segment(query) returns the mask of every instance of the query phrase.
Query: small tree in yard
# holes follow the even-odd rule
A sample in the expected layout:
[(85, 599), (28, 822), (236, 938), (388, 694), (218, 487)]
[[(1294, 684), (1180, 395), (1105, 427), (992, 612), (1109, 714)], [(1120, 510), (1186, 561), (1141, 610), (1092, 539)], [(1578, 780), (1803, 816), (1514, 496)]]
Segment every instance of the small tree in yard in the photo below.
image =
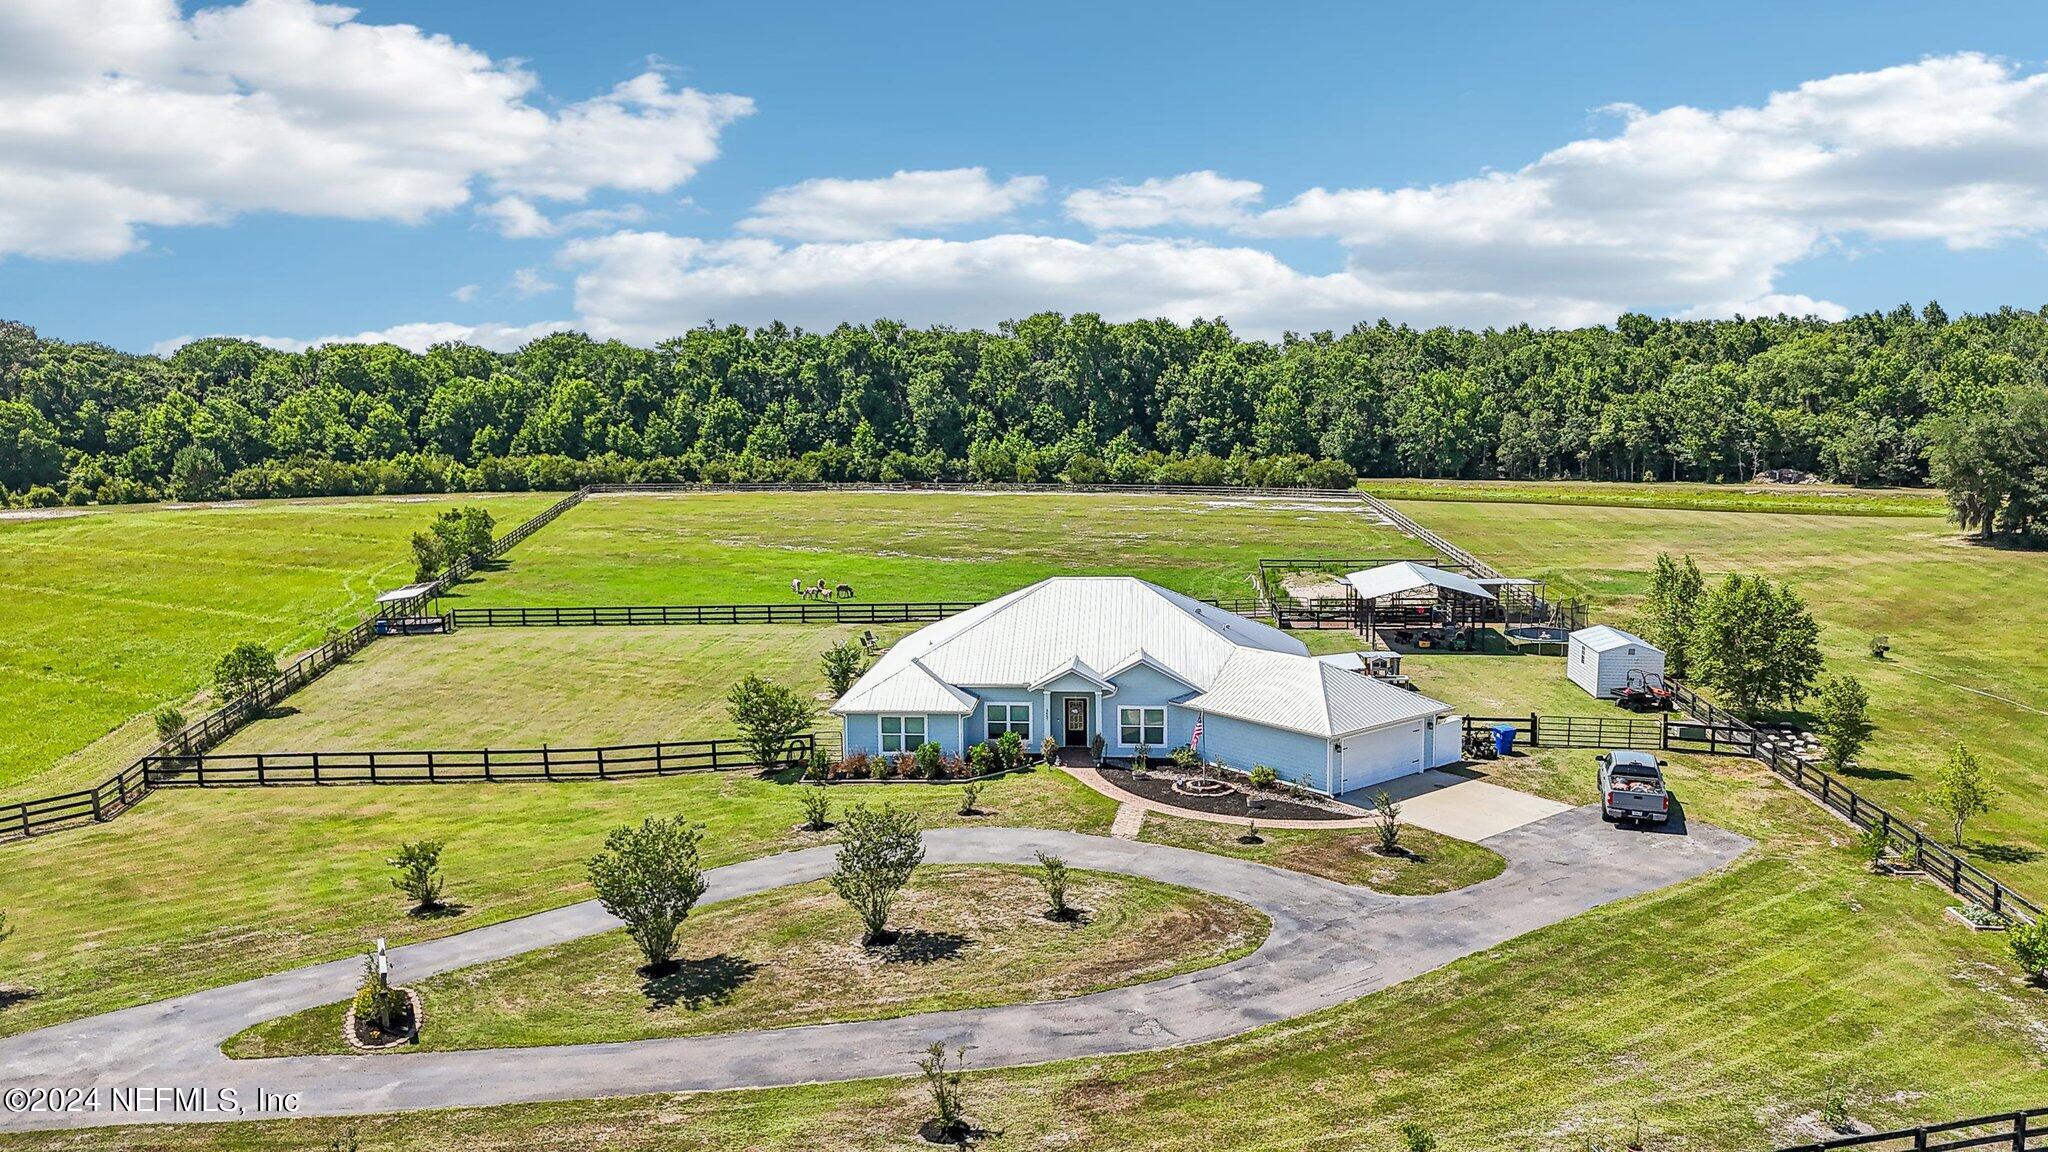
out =
[(772, 769), (781, 764), (791, 742), (808, 730), (816, 719), (816, 706), (793, 690), (750, 672), (733, 687), (728, 697), (729, 716), (739, 731), (739, 740), (762, 769)]
[(1073, 911), (1067, 903), (1069, 868), (1064, 860), (1041, 850), (1036, 853), (1039, 869), (1037, 879), (1048, 900), (1051, 918), (1064, 922), (1073, 918)]
[(962, 791), (961, 802), (956, 814), (965, 816), (977, 814), (978, 799), (982, 790), (982, 785), (977, 782), (965, 784)]
[(805, 815), (805, 829), (811, 831), (822, 831), (829, 827), (829, 797), (823, 785), (809, 787), (803, 794), (802, 802)]
[(849, 640), (825, 649), (821, 657), (821, 665), (828, 685), (835, 696), (842, 696), (860, 676), (867, 666), (867, 656), (865, 648), (856, 641)]
[(965, 1048), (956, 1050), (951, 1068), (943, 1044), (934, 1041), (918, 1064), (937, 1115), (929, 1125), (931, 1141), (935, 1142), (964, 1144), (972, 1133), (964, 1115), (963, 1089)]
[(430, 911), (440, 907), (444, 883), (439, 864), (444, 845), (440, 840), (424, 840), (417, 842), (402, 843), (398, 853), (386, 862), (399, 873), (392, 881), (392, 886), (413, 900), (417, 911)]
[(886, 927), (890, 911), (899, 892), (908, 885), (925, 853), (917, 814), (886, 804), (877, 810), (855, 803), (843, 813), (843, 837), (831, 883), (835, 891), (852, 907), (864, 925), (864, 946), (886, 945), (895, 937)]
[(1980, 764), (1964, 745), (1958, 743), (1937, 773), (1929, 798), (1936, 808), (1950, 822), (1951, 846), (1962, 847), (1965, 824), (1971, 817), (1990, 812), (1993, 795)]
[(1870, 871), (1877, 872), (1882, 870), (1887, 852), (1889, 848), (1890, 837), (1881, 825), (1874, 825), (1863, 830), (1858, 838), (1856, 846), (1857, 857), (1862, 860)]
[(625, 923), (630, 936), (653, 970), (667, 967), (674, 959), (677, 932), (707, 887), (698, 858), (702, 828), (679, 817), (651, 817), (636, 828), (628, 825), (611, 830), (603, 850), (588, 862), (589, 880), (605, 910)]
[(1400, 850), (1399, 840), (1400, 832), (1399, 818), (1401, 809), (1388, 792), (1380, 790), (1373, 798), (1374, 827), (1377, 851), (1383, 855), (1396, 855)]
[(187, 723), (185, 715), (177, 707), (168, 705), (159, 709), (153, 716), (153, 722), (159, 742), (168, 744), (182, 732)]
[(1411, 1121), (1403, 1124), (1400, 1129), (1405, 1152), (1435, 1152), (1438, 1146), (1438, 1141), (1434, 1134), (1419, 1124)]
[(1814, 709), (1814, 727), (1826, 750), (1831, 767), (1838, 772), (1845, 770), (1865, 745), (1875, 730), (1867, 715), (1868, 695), (1860, 681), (1850, 676), (1832, 676), (1822, 682)]
[(216, 662), (213, 671), (214, 694), (223, 703), (237, 699), (278, 676), (278, 667), (274, 656), (263, 646), (254, 642), (243, 642), (233, 647)]
[(409, 541), (415, 564), (414, 579), (421, 582), (433, 580), (446, 564), (442, 540), (431, 531), (421, 531), (413, 534)]
[(1017, 768), (1024, 762), (1024, 741), (1021, 735), (1013, 730), (1004, 733), (995, 743), (995, 750), (999, 766), (1005, 770)]
[(2016, 921), (2007, 929), (2006, 942), (2010, 953), (2019, 967), (2034, 981), (2039, 982), (2048, 976), (2048, 921)]

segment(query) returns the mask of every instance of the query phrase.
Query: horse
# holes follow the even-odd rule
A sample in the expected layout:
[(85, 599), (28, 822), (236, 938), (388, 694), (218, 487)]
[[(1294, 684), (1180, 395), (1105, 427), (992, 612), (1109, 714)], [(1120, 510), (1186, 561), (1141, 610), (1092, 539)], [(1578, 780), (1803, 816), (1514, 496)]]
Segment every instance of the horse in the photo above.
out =
[(838, 598), (849, 599), (855, 598), (855, 593), (853, 588), (850, 584), (844, 583), (839, 583), (836, 587), (836, 595)]
[(792, 593), (801, 596), (805, 595), (805, 588), (801, 578), (792, 578), (791, 585)]

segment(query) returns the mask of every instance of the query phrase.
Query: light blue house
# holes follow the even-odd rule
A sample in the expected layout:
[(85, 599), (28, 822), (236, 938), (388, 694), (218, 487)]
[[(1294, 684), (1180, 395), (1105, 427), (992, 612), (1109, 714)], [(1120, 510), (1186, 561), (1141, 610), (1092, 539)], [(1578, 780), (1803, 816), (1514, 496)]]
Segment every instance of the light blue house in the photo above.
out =
[(1443, 703), (1372, 678), (1349, 662), (1311, 658), (1300, 641), (1282, 631), (1132, 577), (1059, 577), (1040, 582), (927, 627), (896, 643), (831, 709), (842, 719), (845, 751), (895, 756), (933, 740), (951, 755), (1014, 731), (1034, 750), (1048, 735), (1065, 748), (1089, 748), (1099, 733), (1107, 758), (1129, 758), (1142, 746), (1156, 759), (1189, 742), (1200, 719), (1202, 758), (1244, 771), (1262, 763), (1305, 787), (1335, 795), (1454, 761), (1461, 755), (1461, 727)]

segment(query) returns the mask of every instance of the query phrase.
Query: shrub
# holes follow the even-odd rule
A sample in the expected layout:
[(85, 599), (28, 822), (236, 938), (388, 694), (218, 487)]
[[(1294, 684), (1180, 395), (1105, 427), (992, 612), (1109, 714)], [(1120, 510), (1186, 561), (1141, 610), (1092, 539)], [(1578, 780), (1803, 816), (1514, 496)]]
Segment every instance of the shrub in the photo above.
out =
[(978, 783), (967, 783), (963, 789), (958, 815), (976, 815), (978, 799), (982, 791), (982, 785)]
[(665, 967), (674, 957), (677, 931), (707, 887), (698, 858), (702, 828), (679, 817), (650, 817), (638, 827), (622, 826), (610, 831), (603, 850), (589, 861), (589, 880), (605, 910), (625, 922), (629, 934), (651, 967)]
[(167, 744), (173, 741), (183, 730), (187, 722), (185, 715), (175, 706), (166, 705), (158, 710), (152, 717), (159, 742)]
[(806, 779), (814, 781), (823, 781), (830, 775), (832, 764), (829, 756), (823, 749), (814, 746), (811, 755), (805, 774)]
[(1024, 744), (1023, 737), (1015, 731), (1008, 731), (995, 742), (995, 751), (999, 765), (1003, 770), (1013, 769), (1021, 765), (1024, 759)]
[(1041, 743), (1041, 753), (1043, 758), (1048, 764), (1057, 759), (1060, 745), (1055, 738), (1047, 735)]
[(1173, 749), (1170, 755), (1173, 762), (1177, 769), (1186, 772), (1191, 772), (1201, 768), (1200, 758), (1193, 748), (1185, 745)]
[(1040, 868), (1036, 877), (1047, 898), (1053, 918), (1060, 920), (1071, 919), (1072, 913), (1067, 902), (1067, 894), (1069, 867), (1063, 859), (1040, 850), (1035, 854)]
[(889, 776), (891, 768), (891, 761), (886, 757), (877, 756), (869, 762), (868, 769), (869, 778), (876, 781), (886, 780)]
[(847, 777), (859, 777), (868, 775), (871, 757), (866, 752), (854, 752), (843, 759), (840, 765), (841, 774)]
[(823, 831), (828, 827), (829, 805), (829, 796), (823, 786), (813, 786), (804, 791), (801, 801), (805, 815), (805, 829), (812, 831)]
[(1089, 747), (1092, 759), (1098, 767), (1103, 763), (1106, 746), (1106, 740), (1102, 734), (1098, 733), (1092, 737)]
[(843, 836), (831, 881), (834, 891), (853, 908), (864, 926), (863, 945), (870, 946), (886, 943), (894, 937), (887, 929), (888, 915), (898, 894), (910, 882), (925, 853), (917, 814), (885, 805), (878, 810), (857, 803), (843, 812)]
[(750, 672), (736, 684), (728, 695), (728, 714), (739, 731), (739, 740), (762, 769), (771, 769), (780, 765), (791, 742), (811, 727), (816, 717), (816, 705), (793, 690)]
[(942, 779), (944, 775), (944, 757), (940, 745), (935, 741), (928, 741), (918, 747), (914, 755), (914, 764), (917, 775), (930, 780)]
[(1254, 787), (1265, 789), (1273, 787), (1278, 781), (1278, 773), (1272, 768), (1263, 764), (1256, 764), (1249, 775), (1250, 782)]
[(952, 1065), (949, 1069), (944, 1044), (933, 1041), (919, 1066), (936, 1113), (933, 1134), (940, 1142), (965, 1143), (967, 1124), (964, 1116), (963, 1093), (965, 1048), (956, 1050)]
[(1434, 1134), (1419, 1124), (1411, 1121), (1402, 1124), (1400, 1132), (1406, 1152), (1434, 1152), (1438, 1145), (1438, 1141)]
[(2016, 920), (2007, 930), (2006, 943), (2011, 956), (2024, 973), (2037, 982), (2048, 976), (2048, 921), (2025, 922)]
[(1401, 809), (1388, 792), (1381, 790), (1373, 796), (1374, 829), (1377, 849), (1382, 855), (1392, 855), (1399, 851), (1400, 826), (1398, 820)]
[(865, 649), (857, 640), (847, 640), (825, 650), (821, 657), (821, 665), (828, 685), (835, 696), (843, 696), (867, 667), (867, 654)]
[(1849, 1113), (1846, 1097), (1839, 1087), (1830, 1084), (1819, 1111), (1821, 1122), (1831, 1130), (1837, 1133), (1849, 1133), (1855, 1130)]
[(1149, 766), (1150, 748), (1142, 744), (1135, 747), (1132, 762), (1132, 772), (1141, 774), (1148, 770)]
[(1870, 871), (1875, 872), (1881, 869), (1891, 839), (1883, 827), (1874, 825), (1863, 830), (1859, 836), (1856, 845), (1856, 857), (1863, 862)]
[(968, 760), (973, 775), (982, 775), (996, 770), (998, 766), (999, 756), (994, 746), (988, 743), (982, 743), (971, 747)]
[(402, 843), (396, 855), (386, 860), (399, 874), (391, 880), (393, 887), (413, 900), (416, 910), (431, 910), (440, 907), (444, 883), (439, 863), (445, 845), (440, 840), (423, 840), (418, 842)]

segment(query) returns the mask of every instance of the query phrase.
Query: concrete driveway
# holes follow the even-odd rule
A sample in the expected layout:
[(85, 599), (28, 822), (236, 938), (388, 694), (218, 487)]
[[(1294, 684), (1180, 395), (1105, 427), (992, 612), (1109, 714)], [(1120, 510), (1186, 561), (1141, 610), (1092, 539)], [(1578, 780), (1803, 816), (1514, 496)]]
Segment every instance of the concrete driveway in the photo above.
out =
[(1400, 804), (1402, 821), (1451, 837), (1478, 842), (1570, 810), (1569, 805), (1493, 784), (1472, 774), (1454, 770), (1431, 770), (1344, 794), (1338, 799), (1359, 808), (1370, 808), (1378, 792), (1385, 790)]
[[(1258, 907), (1273, 920), (1269, 939), (1257, 952), (1228, 964), (1151, 983), (1052, 1002), (763, 1031), (567, 1047), (230, 1061), (218, 1045), (242, 1027), (351, 996), (361, 968), (353, 957), (0, 1039), (0, 1085), (77, 1089), (76, 1107), (0, 1108), (0, 1130), (353, 1114), (663, 1092), (765, 1087), (904, 1074), (932, 1041), (969, 1048), (974, 1068), (1122, 1054), (1218, 1039), (1352, 1000), (1608, 902), (1660, 888), (1721, 868), (1748, 849), (1746, 838), (1695, 823), (1686, 835), (1642, 835), (1604, 825), (1593, 808), (1567, 810), (1484, 839), (1509, 862), (1502, 875), (1462, 890), (1430, 897), (1392, 897), (1235, 859), (1151, 844), (1032, 829), (950, 829), (926, 833), (930, 863), (1029, 862), (1040, 848), (1061, 854), (1077, 867), (1127, 873), (1215, 892)], [(617, 926), (593, 901), (393, 950), (394, 979), (402, 982), (587, 936)], [(714, 869), (708, 902), (824, 877), (834, 852), (826, 846)]]

